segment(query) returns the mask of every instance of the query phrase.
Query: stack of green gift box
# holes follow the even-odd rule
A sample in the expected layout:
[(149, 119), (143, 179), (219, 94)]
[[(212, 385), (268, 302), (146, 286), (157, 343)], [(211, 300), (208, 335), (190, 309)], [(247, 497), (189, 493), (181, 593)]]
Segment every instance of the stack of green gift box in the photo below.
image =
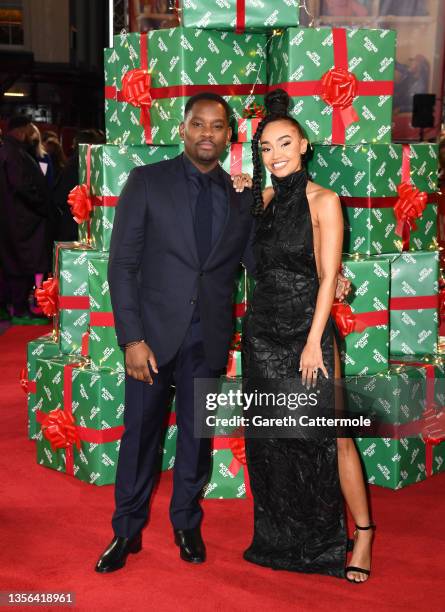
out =
[[(122, 352), (117, 344), (107, 280), (108, 251), (118, 197), (133, 167), (173, 158), (182, 151), (178, 129), (188, 98), (201, 91), (214, 91), (226, 97), (235, 118), (233, 142), (220, 163), (229, 173), (252, 172), (251, 141), (260, 117), (265, 91), (282, 86), (292, 98), (291, 114), (301, 122), (315, 148), (310, 170), (315, 181), (340, 193), (346, 220), (344, 271), (353, 284), (354, 293), (340, 315), (348, 331), (340, 348), (347, 377), (381, 376), (388, 372), (390, 352), (398, 356), (434, 354), (436, 348), (437, 254), (434, 249), (436, 150), (430, 145), (414, 145), (409, 148), (391, 144), (391, 117), (396, 35), (391, 31), (298, 27), (299, 0), (277, 0), (258, 3), (204, 1), (199, 3), (179, 2), (180, 27), (139, 34), (122, 33), (114, 39), (114, 48), (105, 50), (105, 116), (108, 145), (80, 146), (80, 187), (73, 197), (73, 212), (79, 222), (79, 243), (55, 245), (53, 293), (58, 293), (54, 335), (28, 347), (28, 378), (33, 381), (29, 400), (30, 436), (37, 436), (38, 462), (96, 484), (113, 483), (122, 424), (124, 365)], [(245, 497), (244, 457), (232, 439), (214, 440), (213, 470), (205, 497)], [(241, 268), (234, 292), (234, 336), (227, 374), (240, 376), (241, 321), (254, 283)], [(171, 410), (163, 450), (163, 469), (173, 467), (176, 431), (175, 412)], [(406, 210), (423, 208), (418, 219), (406, 218)], [(373, 463), (366, 464), (370, 480), (378, 481)], [(405, 473), (402, 454), (400, 473)], [(363, 451), (364, 461), (372, 453)]]
[[(380, 424), (377, 438), (358, 438), (357, 442), (369, 483), (397, 489), (419, 481), (443, 469), (444, 444), (428, 434), (428, 416), (439, 418), (443, 408), (445, 396), (438, 391), (433, 402), (427, 387), (435, 383), (441, 387), (441, 359), (436, 357), (438, 329), (438, 287), (439, 261), (436, 238), (437, 212), (437, 147), (429, 144), (383, 144), (378, 138), (367, 143), (339, 146), (315, 145), (309, 165), (309, 171), (314, 181), (339, 193), (345, 221), (343, 272), (353, 286), (346, 304), (334, 306), (333, 315), (339, 330), (339, 343), (348, 409), (363, 411)], [(407, 396), (406, 384), (422, 401), (420, 406), (415, 398)], [(434, 361), (436, 370), (424, 364)], [(430, 372), (425, 386), (425, 370)]]
[[(52, 287), (56, 283), (57, 305), (54, 315), (54, 330), (51, 335), (37, 339), (28, 345), (28, 426), (29, 438), (36, 439), (38, 464), (67, 473), (95, 485), (113, 484), (115, 477), (120, 440), (123, 430), (124, 392), (124, 365), (123, 352), (117, 343), (107, 278), (108, 254), (116, 204), (130, 172), (134, 167), (172, 158), (179, 153), (179, 146), (80, 145), (80, 180), (86, 188), (86, 194), (77, 200), (79, 211), (91, 208), (90, 214), (80, 216), (79, 243), (55, 243)], [(177, 431), (173, 403), (166, 412), (167, 419), (164, 444), (160, 449), (160, 465), (162, 469), (172, 469)], [(72, 440), (67, 433), (75, 435)]]

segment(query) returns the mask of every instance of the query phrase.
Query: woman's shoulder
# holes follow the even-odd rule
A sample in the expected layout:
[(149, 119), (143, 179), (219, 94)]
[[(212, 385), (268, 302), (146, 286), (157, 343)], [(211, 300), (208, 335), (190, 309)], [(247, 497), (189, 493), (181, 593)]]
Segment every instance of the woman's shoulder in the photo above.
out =
[(321, 205), (325, 206), (330, 204), (339, 205), (340, 203), (338, 194), (331, 190), (323, 187), (320, 185), (309, 180), (307, 186), (306, 193), (309, 200), (311, 204), (316, 205)]

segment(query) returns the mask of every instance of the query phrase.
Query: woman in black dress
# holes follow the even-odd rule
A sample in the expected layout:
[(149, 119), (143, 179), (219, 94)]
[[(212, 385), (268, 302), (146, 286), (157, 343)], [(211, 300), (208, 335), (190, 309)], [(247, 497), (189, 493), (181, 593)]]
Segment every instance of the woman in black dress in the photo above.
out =
[[(271, 380), (287, 381), (301, 375), (304, 385), (315, 385), (322, 376), (330, 380), (341, 375), (330, 312), (333, 303), (342, 250), (343, 220), (340, 203), (336, 194), (309, 181), (302, 162), (308, 143), (299, 124), (287, 114), (289, 97), (283, 90), (275, 90), (266, 97), (267, 116), (261, 121), (252, 143), (254, 166), (253, 186), (250, 177), (242, 174), (235, 182), (235, 188), (253, 187), (254, 210), (257, 220), (254, 248), (257, 263), (256, 288), (244, 321), (243, 346), (243, 376), (247, 391), (251, 380), (259, 392), (258, 381), (264, 381), (264, 391)], [(371, 546), (374, 527), (371, 523), (361, 465), (352, 438), (324, 437), (315, 439), (246, 437), (246, 454), (254, 502), (254, 534), (252, 544), (244, 553), (244, 558), (251, 562), (272, 568), (345, 577), (354, 583), (368, 580), (371, 560)], [(345, 568), (348, 544), (345, 521), (343, 495), (356, 523), (353, 551), (349, 566)], [(262, 193), (260, 151), (265, 167), (271, 172), (273, 187)], [(334, 417), (333, 385), (324, 385), (321, 399)]]

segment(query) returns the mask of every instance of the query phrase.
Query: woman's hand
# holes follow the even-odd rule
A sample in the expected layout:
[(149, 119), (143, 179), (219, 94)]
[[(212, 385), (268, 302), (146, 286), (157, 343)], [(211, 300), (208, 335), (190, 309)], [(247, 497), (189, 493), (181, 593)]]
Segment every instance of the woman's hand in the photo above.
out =
[(231, 176), (232, 181), (234, 189), (238, 192), (243, 192), (245, 188), (251, 189), (253, 184), (252, 177), (247, 173), (241, 173), (236, 175)]
[(309, 389), (311, 385), (315, 388), (317, 379), (318, 369), (322, 371), (325, 377), (328, 378), (328, 373), (324, 364), (322, 354), (320, 343), (315, 343), (307, 342), (301, 354), (299, 371), (302, 371), (302, 384)]

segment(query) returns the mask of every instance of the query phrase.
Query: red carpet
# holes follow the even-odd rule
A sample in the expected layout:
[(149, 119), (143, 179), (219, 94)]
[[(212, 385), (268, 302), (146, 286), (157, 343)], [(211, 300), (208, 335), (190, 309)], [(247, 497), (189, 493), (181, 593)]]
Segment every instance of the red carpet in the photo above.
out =
[[(71, 591), (75, 593), (77, 610), (137, 611), (142, 610), (177, 611), (299, 610), (392, 611), (397, 609), (431, 611), (445, 610), (445, 536), (443, 526), (445, 514), (445, 473), (420, 484), (397, 492), (374, 487), (371, 492), (374, 514), (378, 527), (374, 549), (373, 575), (366, 585), (355, 585), (333, 578), (278, 572), (253, 566), (242, 560), (241, 553), (249, 543), (252, 519), (251, 502), (242, 500), (206, 501), (203, 530), (208, 550), (208, 560), (203, 566), (190, 566), (179, 560), (177, 550), (173, 543), (168, 514), (171, 474), (163, 476), (152, 506), (151, 523), (144, 533), (144, 548), (140, 554), (130, 557), (124, 570), (108, 575), (99, 575), (92, 571), (97, 558), (112, 536), (110, 521), (113, 505), (113, 487), (97, 488), (36, 465), (34, 443), (27, 441), (25, 397), (18, 383), (19, 372), (25, 361), (25, 345), (28, 340), (45, 332), (44, 328), (12, 328), (0, 337), (1, 389), (1, 421), (2, 439), (0, 453), (2, 484), (0, 527), (0, 591)], [(55, 609), (41, 605), (40, 610)]]

